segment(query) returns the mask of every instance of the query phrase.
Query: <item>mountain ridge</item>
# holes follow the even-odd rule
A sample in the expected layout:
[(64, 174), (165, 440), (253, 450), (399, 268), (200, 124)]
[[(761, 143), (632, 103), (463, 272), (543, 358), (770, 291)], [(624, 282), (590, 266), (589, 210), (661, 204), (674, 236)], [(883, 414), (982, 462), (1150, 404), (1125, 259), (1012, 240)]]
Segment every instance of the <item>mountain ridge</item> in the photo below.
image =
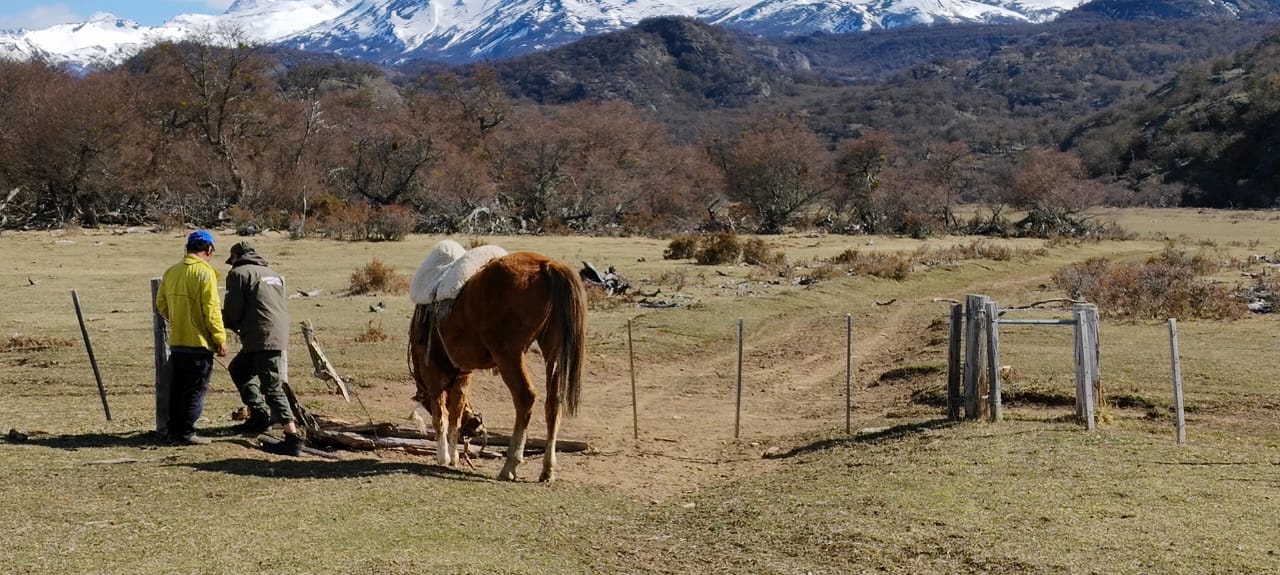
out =
[(1082, 0), (788, 0), (697, 0), (686, 2), (663, 0), (380, 0), (237, 0), (222, 15), (182, 14), (155, 28), (107, 14), (98, 14), (87, 22), (63, 24), (43, 29), (0, 32), (0, 57), (44, 60), (83, 69), (115, 65), (154, 42), (221, 36), (311, 51), (321, 51), (388, 65), (423, 59), (455, 64), (498, 59), (558, 47), (588, 36), (630, 28), (649, 18), (674, 15), (761, 36), (795, 36), (817, 32), (838, 33), (945, 23), (983, 23), (1046, 22), (1078, 6)]

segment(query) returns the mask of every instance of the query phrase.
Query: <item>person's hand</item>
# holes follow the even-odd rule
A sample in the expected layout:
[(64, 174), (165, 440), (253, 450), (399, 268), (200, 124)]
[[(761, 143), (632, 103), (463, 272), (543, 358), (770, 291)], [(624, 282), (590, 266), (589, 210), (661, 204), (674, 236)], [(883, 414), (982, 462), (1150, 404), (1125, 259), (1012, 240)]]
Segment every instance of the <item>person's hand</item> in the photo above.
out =
[(228, 350), (227, 345), (224, 343), (220, 344), (216, 352), (219, 357), (226, 357), (228, 354)]

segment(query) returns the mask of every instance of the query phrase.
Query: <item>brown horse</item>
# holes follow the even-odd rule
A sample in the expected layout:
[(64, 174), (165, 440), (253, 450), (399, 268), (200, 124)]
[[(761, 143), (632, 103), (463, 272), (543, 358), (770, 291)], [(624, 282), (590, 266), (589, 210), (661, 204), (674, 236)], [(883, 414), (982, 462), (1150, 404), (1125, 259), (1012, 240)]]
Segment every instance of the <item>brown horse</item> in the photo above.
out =
[(410, 328), (409, 362), (418, 390), (417, 397), (430, 412), (439, 437), (438, 461), (443, 465), (458, 466), (457, 446), (464, 412), (468, 407), (466, 396), (472, 370), (496, 369), (511, 392), (515, 410), (515, 423), (500, 480), (516, 480), (516, 467), (522, 462), (527, 428), (537, 396), (524, 360), (524, 354), (536, 340), (546, 365), (546, 389), (545, 408), (547, 439), (540, 482), (555, 480), (556, 442), (562, 405), (570, 416), (576, 413), (580, 394), (580, 381), (585, 348), (586, 299), (583, 286), (577, 274), (566, 266), (536, 253), (517, 252), (492, 260), (467, 281), (449, 305), (417, 304)]

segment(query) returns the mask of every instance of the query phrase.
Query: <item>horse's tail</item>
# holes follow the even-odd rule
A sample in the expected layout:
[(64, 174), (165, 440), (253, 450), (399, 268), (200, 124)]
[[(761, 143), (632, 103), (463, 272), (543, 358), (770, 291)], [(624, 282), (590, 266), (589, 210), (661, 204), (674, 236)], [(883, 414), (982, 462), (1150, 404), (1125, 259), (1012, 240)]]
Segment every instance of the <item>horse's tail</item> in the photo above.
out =
[(568, 267), (558, 262), (552, 261), (543, 268), (550, 284), (551, 296), (551, 309), (547, 328), (557, 343), (557, 352), (554, 358), (546, 358), (557, 362), (553, 377), (556, 381), (547, 383), (560, 391), (559, 396), (569, 415), (576, 414), (580, 397), (580, 384), (583, 361), (586, 353), (586, 323), (587, 307), (585, 289), (578, 275)]
[(425, 375), (419, 363), (429, 361), (429, 346), (433, 320), (433, 315), (428, 305), (417, 304), (410, 325), (407, 350), (407, 359), (409, 370), (414, 379), (417, 390), (426, 390), (424, 379)]

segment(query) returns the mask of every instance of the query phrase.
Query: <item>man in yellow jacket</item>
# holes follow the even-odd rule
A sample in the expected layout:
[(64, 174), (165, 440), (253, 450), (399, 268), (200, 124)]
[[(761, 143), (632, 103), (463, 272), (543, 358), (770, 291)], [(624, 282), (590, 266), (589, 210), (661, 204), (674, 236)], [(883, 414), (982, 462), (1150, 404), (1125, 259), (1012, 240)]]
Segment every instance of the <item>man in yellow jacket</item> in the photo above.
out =
[(167, 429), (169, 439), (180, 444), (197, 445), (210, 443), (209, 439), (196, 434), (195, 425), (201, 414), (212, 371), (214, 353), (221, 357), (227, 356), (226, 333), (222, 319), (217, 273), (208, 262), (214, 251), (214, 238), (207, 230), (197, 230), (187, 236), (185, 257), (181, 262), (168, 268), (163, 275), (156, 299), (156, 308), (169, 324), (170, 361), (172, 372)]

